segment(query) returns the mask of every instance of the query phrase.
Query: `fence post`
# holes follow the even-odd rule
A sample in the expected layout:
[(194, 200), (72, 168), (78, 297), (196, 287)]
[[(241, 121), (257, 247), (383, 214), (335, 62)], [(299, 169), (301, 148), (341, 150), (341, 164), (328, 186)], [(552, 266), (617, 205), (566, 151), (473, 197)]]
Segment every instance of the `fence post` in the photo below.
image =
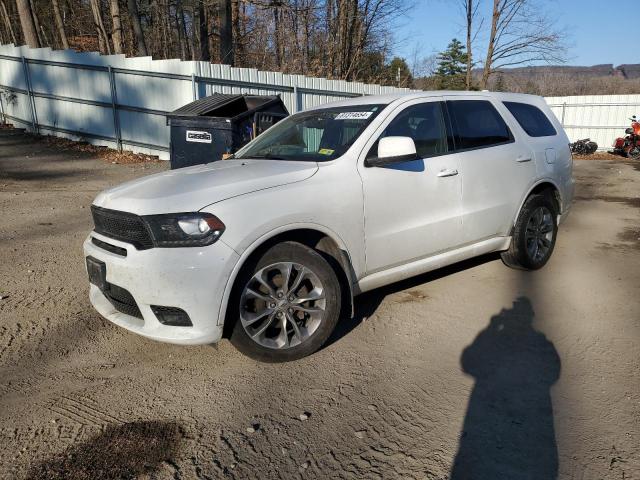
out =
[(6, 120), (4, 108), (3, 103), (3, 95), (4, 93), (1, 89), (0, 91), (0, 114), (2, 119), (2, 123), (5, 124), (7, 123)]
[(198, 87), (195, 74), (193, 72), (191, 75), (192, 91), (193, 102), (194, 101), (198, 99), (198, 93), (197, 89)]
[(566, 102), (563, 102), (561, 116), (561, 124), (564, 128), (565, 122), (565, 118)]
[(298, 88), (297, 84), (293, 86), (294, 92), (294, 113), (298, 113), (300, 110), (300, 101)]
[(30, 106), (32, 119), (32, 128), (35, 134), (39, 134), (35, 103), (35, 102), (31, 85), (30, 77), (29, 73), (28, 64), (24, 56), (21, 56), (21, 60), (22, 62), (25, 79)]
[(108, 71), (110, 87), (111, 100), (113, 116), (114, 132), (116, 137), (117, 149), (120, 153), (122, 150), (122, 143), (120, 127), (119, 122), (119, 117), (117, 107), (117, 94), (115, 80), (115, 75), (111, 66), (108, 66)]

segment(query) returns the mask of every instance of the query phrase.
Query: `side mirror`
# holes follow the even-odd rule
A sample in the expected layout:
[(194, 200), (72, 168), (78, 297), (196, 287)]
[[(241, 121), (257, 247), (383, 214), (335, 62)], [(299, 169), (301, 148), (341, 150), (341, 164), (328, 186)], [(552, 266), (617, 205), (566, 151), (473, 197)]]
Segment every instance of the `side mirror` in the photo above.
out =
[(365, 167), (381, 167), (387, 165), (415, 160), (419, 159), (418, 158), (414, 141), (411, 137), (393, 136), (381, 138), (378, 143), (378, 148), (377, 157), (365, 159)]

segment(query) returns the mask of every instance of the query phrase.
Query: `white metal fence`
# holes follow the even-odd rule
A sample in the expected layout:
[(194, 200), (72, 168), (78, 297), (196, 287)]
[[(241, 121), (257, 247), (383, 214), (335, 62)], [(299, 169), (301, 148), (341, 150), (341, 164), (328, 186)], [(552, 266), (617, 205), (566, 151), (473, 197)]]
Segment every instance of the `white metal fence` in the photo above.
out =
[(572, 142), (584, 138), (590, 138), (598, 144), (599, 150), (606, 150), (611, 149), (614, 139), (619, 136), (623, 136), (625, 128), (630, 127), (629, 117), (636, 115), (640, 116), (640, 95), (593, 95), (587, 96), (549, 97), (545, 99), (557, 117), (563, 125), (569, 137)]
[(280, 95), (291, 113), (331, 101), (357, 96), (387, 93), (409, 90), (369, 84), (260, 71), (246, 68), (236, 68), (196, 61), (164, 60), (153, 60), (149, 57), (126, 58), (122, 55), (103, 56), (96, 53), (81, 53), (70, 50), (33, 49), (0, 44), (0, 115), (4, 115), (9, 122), (25, 127), (34, 132), (85, 140), (91, 143), (156, 155), (163, 159), (168, 159), (169, 135), (165, 114), (191, 101), (214, 93), (244, 93), (268, 95)]
[[(238, 68), (195, 61), (153, 60), (149, 57), (126, 58), (122, 55), (105, 56), (91, 53), (0, 45), (0, 112), (7, 120), (36, 132), (85, 140), (91, 143), (156, 155), (168, 160), (169, 133), (164, 114), (193, 100), (214, 93), (280, 94), (290, 113), (335, 100), (356, 96), (388, 93), (408, 90), (391, 87)], [(601, 150), (609, 149), (616, 136), (622, 135), (631, 115), (640, 114), (640, 95), (547, 97), (547, 101), (573, 141), (588, 137), (597, 142)]]

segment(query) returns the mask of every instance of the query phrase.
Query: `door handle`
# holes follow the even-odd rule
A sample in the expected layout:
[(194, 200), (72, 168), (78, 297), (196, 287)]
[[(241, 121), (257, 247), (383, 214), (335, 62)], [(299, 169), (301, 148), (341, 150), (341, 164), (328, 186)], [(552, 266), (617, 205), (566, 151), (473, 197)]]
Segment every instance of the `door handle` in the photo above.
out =
[(520, 156), (515, 160), (519, 163), (522, 163), (531, 161), (532, 160), (531, 156)]
[(455, 169), (443, 169), (436, 175), (439, 177), (446, 177), (458, 175), (458, 171)]

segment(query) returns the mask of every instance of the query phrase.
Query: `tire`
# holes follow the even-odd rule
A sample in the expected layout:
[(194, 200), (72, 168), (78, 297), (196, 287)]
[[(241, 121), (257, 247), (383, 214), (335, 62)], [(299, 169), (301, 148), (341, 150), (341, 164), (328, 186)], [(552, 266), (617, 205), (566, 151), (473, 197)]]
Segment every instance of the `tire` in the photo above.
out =
[(509, 249), (501, 254), (502, 261), (509, 267), (525, 270), (536, 270), (541, 268), (547, 263), (553, 252), (557, 236), (557, 209), (550, 194), (537, 194), (529, 196), (523, 205), (513, 230), (512, 239)]
[(633, 146), (627, 153), (627, 157), (634, 160), (640, 158), (640, 147), (636, 146)]
[[(244, 268), (235, 286), (229, 309), (229, 320), (234, 322), (230, 340), (237, 349), (249, 357), (262, 362), (283, 362), (296, 360), (316, 352), (327, 340), (337, 324), (341, 309), (341, 293), (340, 284), (335, 272), (326, 259), (315, 250), (296, 242), (283, 242), (270, 248), (256, 261)], [(286, 287), (284, 280), (288, 276)]]

